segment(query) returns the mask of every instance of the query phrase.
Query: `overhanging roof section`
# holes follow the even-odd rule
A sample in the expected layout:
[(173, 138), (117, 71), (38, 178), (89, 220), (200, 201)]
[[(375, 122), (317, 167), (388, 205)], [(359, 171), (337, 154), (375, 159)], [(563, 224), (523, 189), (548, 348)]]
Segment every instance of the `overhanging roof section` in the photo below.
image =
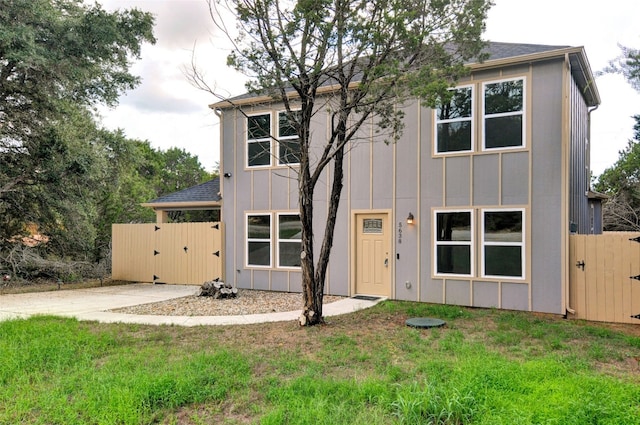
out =
[(600, 96), (596, 86), (594, 77), (583, 47), (541, 45), (489, 42), (489, 47), (486, 52), (490, 55), (488, 59), (481, 63), (468, 64), (472, 70), (488, 69), (526, 63), (531, 63), (564, 57), (568, 58), (572, 75), (583, 95), (588, 106), (592, 107), (601, 104)]
[(207, 182), (176, 192), (161, 197), (146, 203), (140, 205), (152, 208), (156, 210), (163, 210), (167, 211), (176, 210), (208, 210), (221, 206), (220, 187), (220, 181), (218, 177)]
[[(488, 42), (484, 52), (489, 54), (489, 58), (482, 62), (472, 62), (467, 65), (473, 70), (488, 69), (526, 63), (530, 63), (564, 57), (568, 59), (573, 77), (582, 93), (588, 106), (592, 107), (601, 104), (600, 96), (595, 84), (595, 80), (583, 47), (494, 42)], [(209, 105), (210, 109), (226, 109), (240, 106), (251, 105), (270, 102), (271, 100), (268, 96), (246, 93), (235, 97)], [(328, 83), (320, 88), (319, 93), (333, 91), (335, 87)], [(296, 97), (295, 92), (291, 91), (291, 97)]]

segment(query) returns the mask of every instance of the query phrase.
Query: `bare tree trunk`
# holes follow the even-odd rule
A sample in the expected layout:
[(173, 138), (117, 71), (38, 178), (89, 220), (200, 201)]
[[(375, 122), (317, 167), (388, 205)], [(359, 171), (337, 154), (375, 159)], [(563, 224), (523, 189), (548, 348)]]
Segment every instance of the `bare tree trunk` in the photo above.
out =
[(302, 274), (303, 302), (303, 311), (299, 319), (302, 326), (307, 326), (321, 323), (322, 319), (321, 313), (322, 303), (322, 298), (318, 306), (315, 288), (316, 283), (314, 279), (313, 216), (313, 199), (314, 189), (309, 172), (308, 156), (303, 151), (300, 165), (299, 184), (300, 217), (302, 228), (301, 266)]
[[(341, 192), (343, 187), (343, 181), (344, 145), (339, 138), (339, 147), (336, 151), (333, 162), (334, 166), (332, 189), (329, 201), (328, 216), (316, 271), (314, 275), (313, 255), (305, 254), (302, 259), (303, 297), (304, 306), (300, 321), (301, 326), (308, 326), (325, 323), (322, 310), (325, 279), (331, 251)], [(303, 229), (302, 244), (304, 253), (306, 248), (312, 249), (313, 245), (312, 221), (307, 219), (312, 216), (313, 206), (312, 202), (313, 196), (313, 188), (301, 184), (300, 200), (301, 204), (301, 218)], [(304, 231), (307, 225), (309, 226), (308, 232)], [(303, 194), (304, 189), (311, 192)], [(304, 173), (300, 177), (304, 182)]]

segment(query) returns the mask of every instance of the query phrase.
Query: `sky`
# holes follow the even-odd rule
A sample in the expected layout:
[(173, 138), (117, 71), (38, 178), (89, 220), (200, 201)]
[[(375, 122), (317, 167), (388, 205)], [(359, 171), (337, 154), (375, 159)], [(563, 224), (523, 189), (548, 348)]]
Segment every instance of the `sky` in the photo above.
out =
[[(174, 147), (182, 148), (196, 156), (207, 170), (211, 171), (219, 160), (219, 126), (215, 114), (207, 106), (217, 101), (216, 97), (191, 85), (185, 75), (194, 60), (211, 87), (224, 96), (232, 96), (244, 93), (244, 78), (226, 66), (228, 42), (212, 23), (206, 0), (97, 0), (106, 10), (137, 8), (152, 13), (156, 20), (154, 32), (157, 43), (143, 45), (141, 59), (134, 62), (130, 71), (142, 79), (140, 86), (120, 97), (119, 106), (113, 109), (102, 109), (102, 124), (109, 129), (122, 128), (127, 137), (149, 141), (153, 147), (164, 150)], [(636, 0), (609, 0), (605, 2), (593, 0), (495, 0), (488, 17), (484, 38), (492, 41), (556, 45), (584, 46), (593, 72), (598, 72), (621, 53), (617, 44), (640, 48), (640, 28), (636, 23), (640, 12), (640, 2)], [(595, 79), (603, 103), (592, 113), (591, 168), (595, 177), (618, 160), (618, 152), (625, 148), (633, 133), (633, 115), (640, 114), (640, 93), (635, 92), (621, 75), (604, 74)]]

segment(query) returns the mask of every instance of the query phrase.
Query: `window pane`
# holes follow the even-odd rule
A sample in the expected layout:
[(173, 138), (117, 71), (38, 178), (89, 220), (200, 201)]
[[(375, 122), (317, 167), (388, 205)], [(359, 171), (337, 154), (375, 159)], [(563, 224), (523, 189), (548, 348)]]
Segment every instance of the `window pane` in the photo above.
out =
[(522, 242), (522, 213), (519, 211), (503, 211), (498, 212), (485, 212), (484, 219), (484, 240), (490, 242)]
[(270, 226), (270, 215), (256, 215), (254, 216), (248, 216), (248, 239), (270, 239), (271, 235)]
[(301, 239), (302, 235), (302, 228), (300, 220), (298, 215), (279, 215), (279, 239)]
[(449, 213), (437, 213), (437, 241), (471, 241), (471, 216), (470, 212), (453, 212)]
[(300, 145), (297, 139), (293, 140), (281, 141), (279, 143), (279, 163), (284, 164), (298, 164), (300, 161)]
[(270, 242), (256, 242), (248, 241), (248, 265), (269, 266), (270, 264)]
[(471, 246), (461, 246), (439, 245), (437, 247), (437, 273), (441, 273), (467, 275), (471, 272)]
[(485, 246), (484, 260), (485, 264), (485, 275), (496, 276), (503, 276), (522, 277), (522, 248), (519, 246)]
[(521, 146), (523, 145), (522, 136), (522, 115), (515, 115), (513, 116), (508, 116), (492, 118), (487, 118), (485, 121), (485, 148), (492, 148)]
[(485, 85), (485, 114), (493, 114), (510, 112), (523, 111), (523, 80), (516, 80), (489, 84)]
[[(279, 112), (279, 137), (284, 137), (297, 136), (297, 132), (294, 123), (299, 120), (300, 111), (292, 111), (291, 114), (290, 116), (285, 112)], [(291, 117), (294, 121), (293, 123), (289, 117)]]
[(259, 166), (270, 165), (271, 161), (270, 148), (270, 144), (269, 140), (264, 142), (256, 142), (248, 143), (248, 166)]
[(438, 152), (466, 151), (471, 150), (471, 121), (457, 121), (459, 122), (441, 123), (437, 124), (437, 148)]
[(363, 219), (363, 226), (362, 230), (363, 234), (383, 234), (383, 219)]
[(248, 135), (248, 139), (261, 139), (270, 137), (270, 114), (265, 114), (263, 115), (251, 116), (247, 118)]
[(279, 266), (284, 267), (300, 267), (301, 263), (300, 255), (301, 251), (301, 243), (297, 242), (279, 242)]
[(437, 116), (438, 120), (445, 120), (449, 119), (471, 117), (471, 112), (472, 104), (471, 100), (472, 94), (471, 86), (466, 88), (451, 90), (454, 92), (452, 97), (448, 103), (439, 107), (437, 110)]

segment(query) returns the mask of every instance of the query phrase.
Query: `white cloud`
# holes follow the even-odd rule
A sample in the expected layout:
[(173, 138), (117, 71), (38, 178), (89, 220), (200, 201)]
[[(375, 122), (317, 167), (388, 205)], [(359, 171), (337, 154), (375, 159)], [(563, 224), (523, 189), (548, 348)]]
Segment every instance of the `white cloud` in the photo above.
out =
[[(637, 18), (640, 14), (640, 2), (633, 0), (610, 0), (606, 2), (575, 0), (538, 0), (534, 2), (528, 2), (508, 0), (498, 0), (490, 12), (485, 37), (491, 40), (496, 41), (559, 45), (584, 46), (587, 55), (594, 73), (605, 68), (608, 62), (620, 54), (618, 44), (640, 47), (640, 30), (637, 24)], [(618, 75), (605, 75), (596, 79), (602, 102), (599, 108), (592, 113), (592, 144), (591, 165), (594, 175), (598, 175), (617, 160), (619, 151), (625, 147), (633, 132), (633, 121), (630, 117), (635, 114), (640, 114), (640, 94), (636, 92)]]
[[(135, 7), (155, 14), (157, 43), (153, 46), (144, 46), (141, 60), (132, 70), (144, 80), (139, 87), (121, 98), (121, 106), (105, 114), (105, 124), (110, 128), (123, 128), (129, 137), (149, 140), (153, 146), (164, 149), (174, 146), (181, 147), (198, 156), (202, 164), (211, 169), (219, 156), (217, 119), (206, 106), (218, 99), (191, 86), (183, 73), (184, 67), (190, 67), (194, 45), (198, 67), (206, 74), (207, 80), (221, 93), (232, 96), (244, 92), (242, 77), (226, 66), (227, 49), (224, 36), (216, 32), (204, 0), (104, 0), (102, 5), (109, 10)], [(603, 69), (609, 61), (619, 55), (618, 43), (640, 48), (640, 31), (636, 22), (640, 12), (640, 3), (636, 0), (610, 0), (606, 2), (596, 2), (592, 0), (543, 0), (531, 1), (497, 0), (489, 15), (485, 37), (494, 41), (557, 45), (584, 46), (594, 72)], [(602, 99), (602, 104), (592, 115), (592, 169), (596, 175), (615, 162), (619, 150), (624, 148), (632, 135), (632, 115), (640, 113), (640, 96), (620, 76), (606, 75), (596, 80)]]

